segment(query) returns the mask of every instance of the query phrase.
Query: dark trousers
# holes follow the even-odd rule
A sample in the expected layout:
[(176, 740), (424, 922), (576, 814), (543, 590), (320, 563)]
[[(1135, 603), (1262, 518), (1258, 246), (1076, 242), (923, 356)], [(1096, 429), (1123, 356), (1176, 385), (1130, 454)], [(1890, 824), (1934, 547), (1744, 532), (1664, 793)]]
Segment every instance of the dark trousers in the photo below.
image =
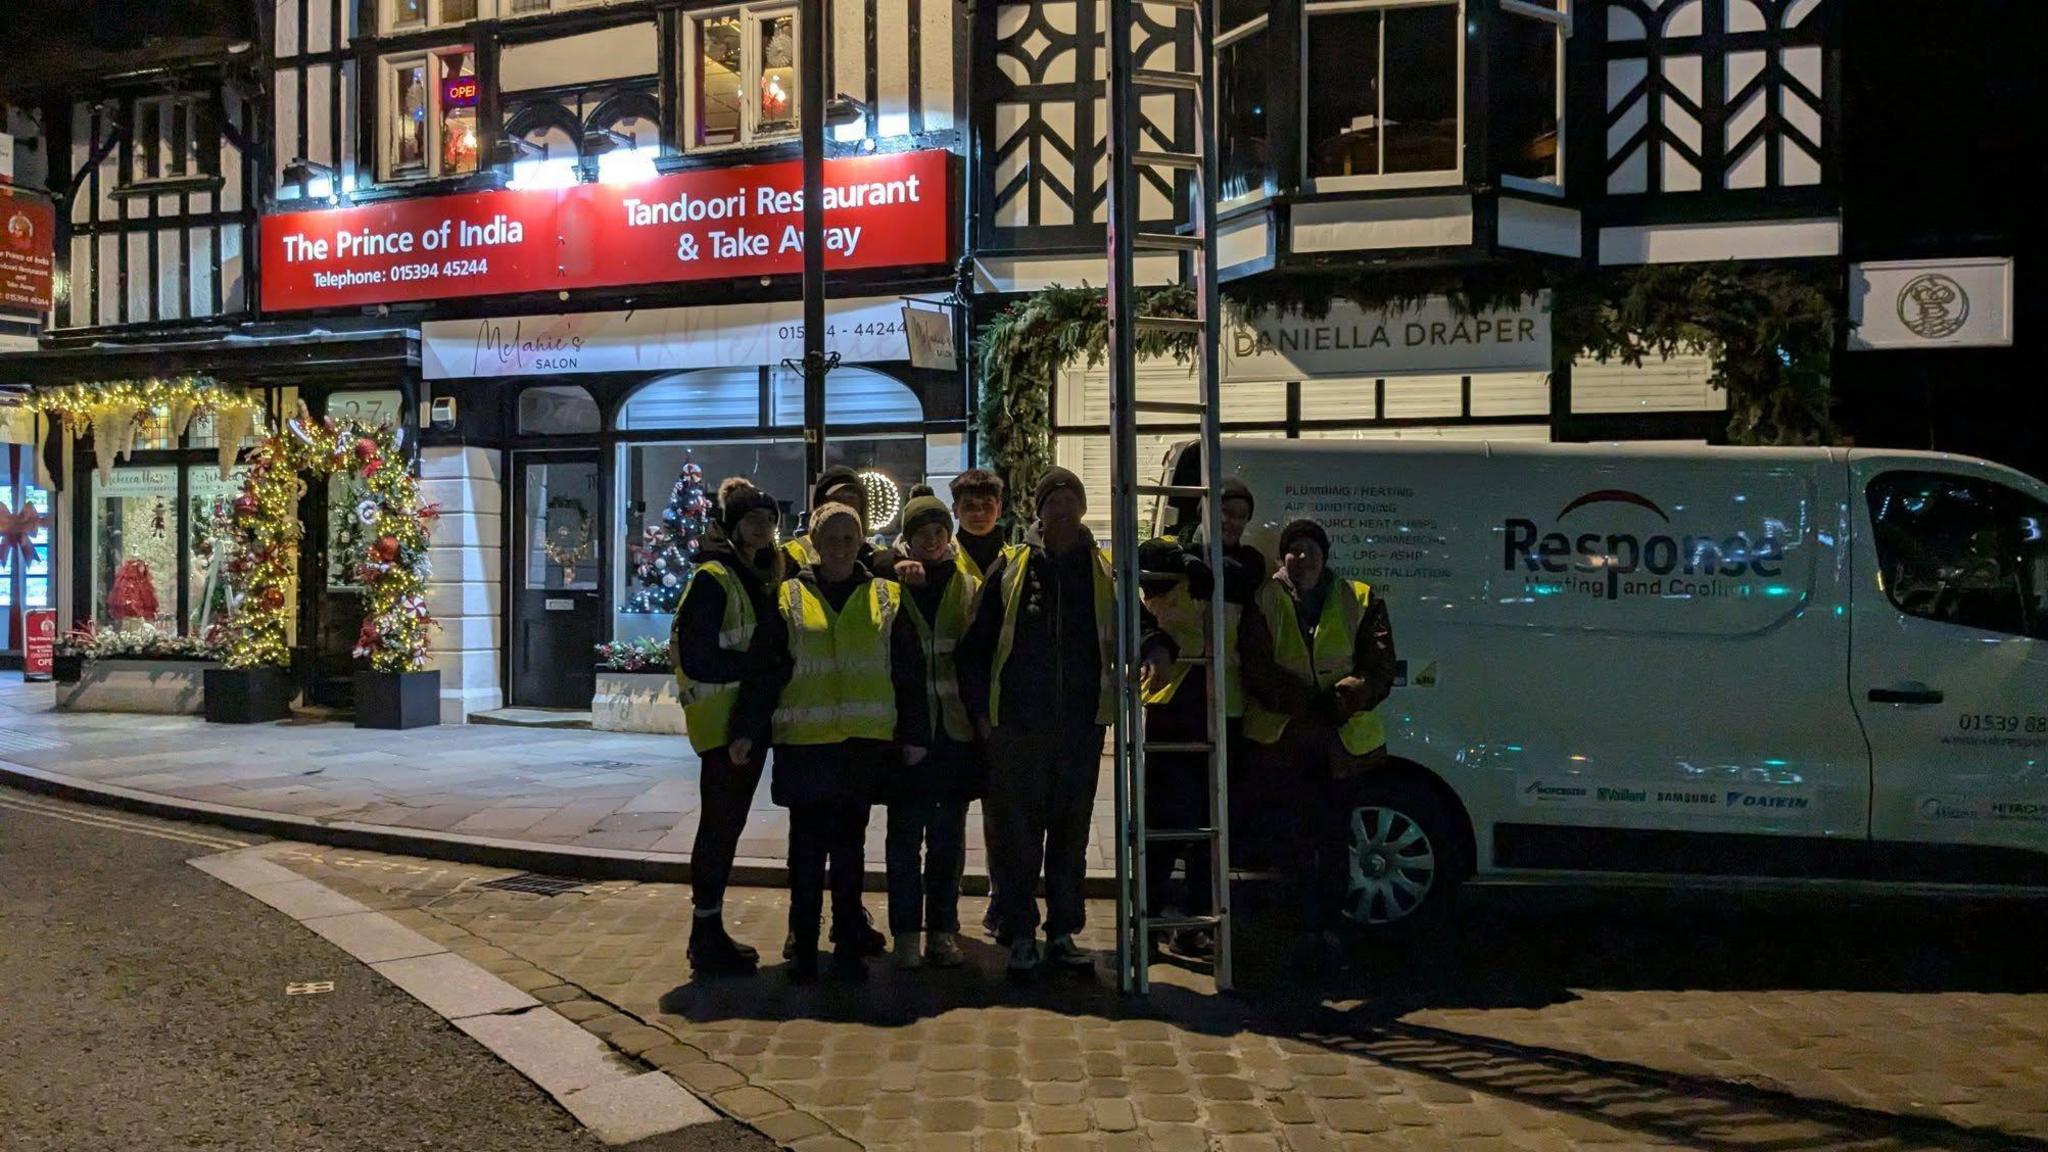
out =
[(1274, 842), (1269, 821), (1261, 816), (1272, 811), (1271, 796), (1255, 795), (1255, 784), (1258, 780), (1258, 746), (1244, 736), (1244, 718), (1228, 718), (1226, 741), (1229, 789), (1229, 841), (1232, 868), (1262, 870), (1271, 866), (1274, 855)]
[(899, 802), (889, 804), (886, 856), (889, 897), (889, 924), (892, 935), (922, 931), (953, 933), (959, 932), (958, 904), (965, 857), (966, 801)]
[(700, 786), (700, 818), (690, 862), (694, 907), (705, 910), (720, 908), (730, 879), (738, 844), (748, 819), (763, 770), (766, 749), (757, 747), (751, 765), (735, 765), (724, 748), (701, 753)]
[[(1152, 830), (1185, 830), (1210, 826), (1207, 756), (1187, 753), (1159, 753), (1146, 756), (1146, 825)], [(1213, 846), (1208, 840), (1155, 842), (1147, 845), (1147, 900), (1150, 913), (1156, 916), (1170, 903), (1191, 915), (1207, 915), (1213, 907), (1212, 872)], [(1176, 865), (1185, 864), (1185, 896), (1178, 902), (1167, 899)]]
[(870, 808), (866, 804), (840, 802), (790, 806), (789, 870), (790, 874), (790, 930), (798, 949), (815, 949), (819, 936), (829, 869), (834, 924), (863, 925), (861, 899), (865, 832)]
[(1317, 931), (1333, 928), (1349, 887), (1349, 855), (1350, 826), (1358, 778), (1336, 779), (1329, 769), (1329, 750), (1334, 734), (1328, 729), (1296, 718), (1275, 745), (1259, 747), (1257, 766), (1261, 779), (1286, 792), (1291, 820), (1274, 842), (1281, 848), (1280, 859), (1307, 929)]
[(1036, 894), (1042, 869), (1046, 893), (1045, 932), (1050, 938), (1077, 932), (1085, 925), (1084, 885), (1087, 841), (1090, 832), (1105, 730), (1102, 726), (1035, 724), (1028, 720), (997, 727), (990, 742), (991, 772), (983, 807), (996, 833), (991, 860), (1003, 943), (1034, 936), (1041, 921)]

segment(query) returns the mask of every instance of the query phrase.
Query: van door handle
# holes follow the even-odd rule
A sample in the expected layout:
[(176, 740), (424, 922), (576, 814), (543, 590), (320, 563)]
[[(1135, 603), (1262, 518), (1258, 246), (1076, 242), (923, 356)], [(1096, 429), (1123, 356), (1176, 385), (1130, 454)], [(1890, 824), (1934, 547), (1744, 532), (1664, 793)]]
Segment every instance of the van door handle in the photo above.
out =
[(1920, 686), (1909, 688), (1871, 688), (1868, 692), (1868, 698), (1872, 703), (1927, 705), (1943, 703), (1944, 693), (1939, 690)]

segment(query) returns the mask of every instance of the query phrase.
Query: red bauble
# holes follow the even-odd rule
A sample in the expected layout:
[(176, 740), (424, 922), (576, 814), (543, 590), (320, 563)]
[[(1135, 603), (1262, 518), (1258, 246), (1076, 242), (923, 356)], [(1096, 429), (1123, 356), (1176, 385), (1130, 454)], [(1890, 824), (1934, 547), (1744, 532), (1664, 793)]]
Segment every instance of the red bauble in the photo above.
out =
[(374, 441), (367, 437), (361, 437), (355, 443), (355, 452), (359, 459), (367, 460), (376, 454), (377, 447)]
[(257, 502), (253, 496), (246, 494), (237, 496), (233, 504), (234, 510), (238, 516), (246, 516), (253, 515), (257, 509)]
[(399, 548), (399, 544), (396, 538), (392, 536), (384, 536), (374, 543), (368, 551), (372, 559), (381, 563), (389, 563), (397, 558)]
[(277, 610), (283, 606), (285, 597), (282, 589), (274, 586), (265, 590), (261, 601), (267, 609)]

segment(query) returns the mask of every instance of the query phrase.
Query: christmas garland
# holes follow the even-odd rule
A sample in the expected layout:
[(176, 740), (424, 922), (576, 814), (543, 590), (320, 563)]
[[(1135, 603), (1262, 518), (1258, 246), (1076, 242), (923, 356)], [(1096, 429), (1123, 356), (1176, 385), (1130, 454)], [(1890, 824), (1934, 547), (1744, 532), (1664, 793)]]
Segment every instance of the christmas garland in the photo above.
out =
[(298, 416), (249, 451), (249, 473), (235, 504), (226, 576), (231, 607), (225, 620), (216, 625), (224, 664), (231, 669), (287, 664), (288, 603), (303, 532), (297, 507), (307, 488), (301, 473), (317, 478), (344, 471), (359, 476), (367, 495), (353, 511), (365, 528), (365, 544), (352, 563), (365, 597), (364, 619), (353, 654), (379, 672), (415, 671), (426, 667), (428, 630), (435, 626), (424, 600), (430, 530), (439, 506), (421, 503), (419, 482), (402, 455), (403, 433), (398, 427), (312, 419), (302, 405)]
[(171, 437), (181, 439), (195, 415), (210, 414), (214, 417), (222, 479), (228, 478), (243, 438), (254, 430), (264, 406), (261, 396), (241, 389), (227, 387), (206, 376), (105, 381), (40, 389), (28, 401), (29, 408), (55, 417), (73, 441), (88, 432), (92, 433), (96, 466), (103, 483), (111, 480), (115, 461), (131, 457), (137, 435), (152, 411), (163, 410)]
[[(1472, 268), (1376, 269), (1351, 276), (1300, 277), (1232, 284), (1225, 305), (1239, 316), (1292, 312), (1319, 319), (1340, 298), (1369, 311), (1401, 311), (1433, 298), (1444, 298), (1460, 316), (1521, 304), (1549, 291), (1554, 365), (1583, 356), (1640, 365), (1645, 358), (1704, 353), (1713, 365), (1707, 382), (1728, 394), (1727, 439), (1738, 444), (1816, 444), (1840, 439), (1831, 417), (1830, 371), (1841, 315), (1838, 287), (1825, 269), (1728, 263), (1545, 272), (1508, 264)], [(1062, 370), (1102, 363), (1107, 354), (1108, 318), (1101, 290), (1052, 285), (1015, 302), (981, 328), (976, 348), (981, 453), (1012, 492), (1029, 492), (1052, 459), (1051, 391)], [(1182, 285), (1140, 290), (1139, 313), (1191, 317), (1193, 293)], [(1140, 331), (1139, 356), (1189, 359), (1196, 348), (1193, 336)]]

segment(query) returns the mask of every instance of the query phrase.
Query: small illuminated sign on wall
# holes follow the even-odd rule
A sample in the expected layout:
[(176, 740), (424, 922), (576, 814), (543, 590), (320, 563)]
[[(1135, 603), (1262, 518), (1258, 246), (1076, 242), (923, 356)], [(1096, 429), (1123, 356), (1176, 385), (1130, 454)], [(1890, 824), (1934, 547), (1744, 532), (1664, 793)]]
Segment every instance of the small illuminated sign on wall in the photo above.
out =
[(477, 78), (473, 76), (460, 76), (443, 80), (442, 103), (443, 108), (459, 108), (476, 106), (479, 98), (479, 86)]

